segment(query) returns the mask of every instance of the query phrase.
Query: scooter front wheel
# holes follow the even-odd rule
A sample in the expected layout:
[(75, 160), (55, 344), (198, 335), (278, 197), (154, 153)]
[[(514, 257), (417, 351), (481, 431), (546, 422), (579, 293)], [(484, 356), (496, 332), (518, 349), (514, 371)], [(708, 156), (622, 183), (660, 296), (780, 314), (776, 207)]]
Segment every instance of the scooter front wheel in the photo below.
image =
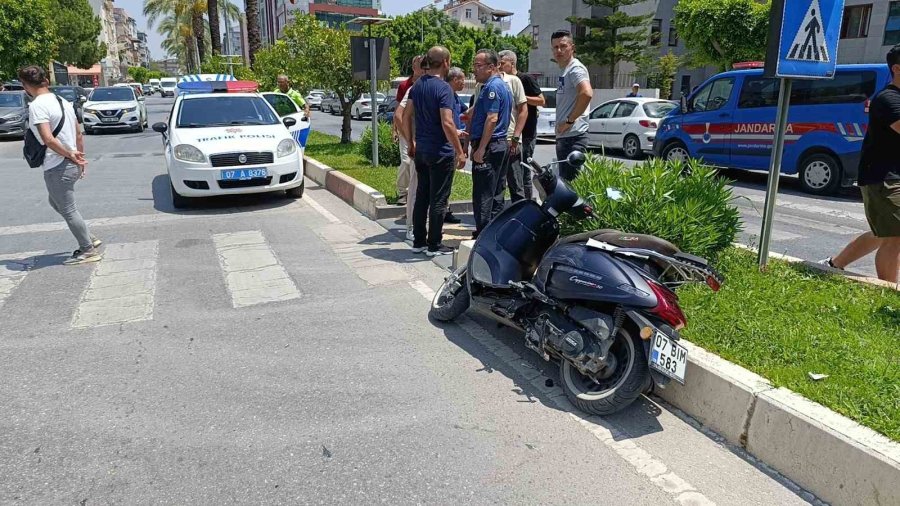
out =
[(470, 307), (470, 301), (469, 290), (466, 278), (466, 267), (461, 267), (455, 271), (448, 277), (437, 291), (433, 299), (431, 307), (429, 312), (429, 316), (438, 321), (447, 322), (451, 321), (463, 314)]

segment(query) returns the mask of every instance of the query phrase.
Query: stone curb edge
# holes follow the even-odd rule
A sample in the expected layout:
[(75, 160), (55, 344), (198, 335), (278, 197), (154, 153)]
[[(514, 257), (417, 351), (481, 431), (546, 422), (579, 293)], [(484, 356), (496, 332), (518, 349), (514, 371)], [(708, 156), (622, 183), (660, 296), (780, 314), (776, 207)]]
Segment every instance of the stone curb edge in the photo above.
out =
[[(673, 382), (665, 388), (656, 392), (661, 398), (720, 435), (729, 443), (738, 446), (823, 500), (835, 504), (900, 504), (900, 444), (825, 407), (784, 388), (778, 388), (764, 378), (683, 339), (682, 342), (689, 350), (686, 386)], [(454, 267), (466, 262), (474, 241), (462, 241), (454, 259)]]
[[(375, 220), (394, 218), (399, 218), (405, 216), (405, 206), (388, 205), (384, 194), (361, 182), (312, 158), (304, 156), (305, 175), (369, 218)], [(471, 202), (451, 202), (450, 207), (453, 212), (463, 213), (471, 212), (472, 208)]]

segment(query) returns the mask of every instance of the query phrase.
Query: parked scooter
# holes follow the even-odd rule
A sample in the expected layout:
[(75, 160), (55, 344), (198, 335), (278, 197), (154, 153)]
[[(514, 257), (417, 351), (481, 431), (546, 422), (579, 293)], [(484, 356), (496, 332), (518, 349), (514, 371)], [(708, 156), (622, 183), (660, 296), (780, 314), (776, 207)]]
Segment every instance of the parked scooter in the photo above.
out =
[[(676, 246), (660, 238), (605, 229), (560, 238), (558, 216), (565, 212), (581, 220), (594, 215), (592, 210), (567, 183), (551, 170), (559, 161), (543, 167), (529, 159), (536, 180), (545, 195), (542, 205), (529, 200), (518, 201), (503, 211), (480, 233), (466, 264), (449, 275), (434, 297), (429, 315), (438, 321), (451, 321), (471, 309), (525, 333), (525, 345), (546, 359), (560, 361), (560, 382), (570, 400), (582, 411), (603, 416), (623, 410), (653, 383), (662, 389), (672, 378), (684, 384), (688, 350), (678, 342), (686, 320), (673, 289), (688, 282), (704, 282), (717, 291), (723, 278), (702, 258), (680, 252)], [(565, 160), (575, 168), (585, 164), (585, 155), (575, 151)], [(608, 199), (622, 198), (615, 189), (607, 189)]]

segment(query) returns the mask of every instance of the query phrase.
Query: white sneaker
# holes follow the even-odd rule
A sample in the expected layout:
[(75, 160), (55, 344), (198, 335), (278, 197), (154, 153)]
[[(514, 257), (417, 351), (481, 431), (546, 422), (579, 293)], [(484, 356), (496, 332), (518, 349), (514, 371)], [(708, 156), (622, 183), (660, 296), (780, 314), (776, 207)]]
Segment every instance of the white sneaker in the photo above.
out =
[(413, 228), (411, 227), (407, 227), (406, 234), (406, 240), (409, 241), (414, 241), (414, 237)]
[(828, 267), (834, 269), (843, 271), (844, 269), (839, 268), (835, 266), (832, 262), (832, 257), (828, 257), (817, 262), (817, 264)]

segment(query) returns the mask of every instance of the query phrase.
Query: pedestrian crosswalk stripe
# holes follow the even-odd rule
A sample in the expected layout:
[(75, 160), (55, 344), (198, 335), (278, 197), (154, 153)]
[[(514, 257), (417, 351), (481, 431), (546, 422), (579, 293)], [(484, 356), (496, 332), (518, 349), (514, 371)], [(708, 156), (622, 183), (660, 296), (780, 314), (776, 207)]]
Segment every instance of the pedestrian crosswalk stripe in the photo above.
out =
[(238, 308), (266, 303), (296, 299), (300, 297), (300, 292), (285, 269), (280, 263), (260, 231), (245, 231), (212, 235), (217, 254), (234, 307)]
[(84, 328), (152, 319), (156, 282), (156, 272), (158, 253), (158, 240), (131, 243), (113, 244), (108, 245), (103, 253), (104, 257), (96, 266), (92, 274), (88, 287), (85, 291), (73, 317), (72, 326), (76, 328)]
[(35, 265), (36, 257), (41, 255), (45, 252), (42, 251), (38, 252), (31, 252), (0, 255), (0, 307), (1, 309), (5, 301)]

